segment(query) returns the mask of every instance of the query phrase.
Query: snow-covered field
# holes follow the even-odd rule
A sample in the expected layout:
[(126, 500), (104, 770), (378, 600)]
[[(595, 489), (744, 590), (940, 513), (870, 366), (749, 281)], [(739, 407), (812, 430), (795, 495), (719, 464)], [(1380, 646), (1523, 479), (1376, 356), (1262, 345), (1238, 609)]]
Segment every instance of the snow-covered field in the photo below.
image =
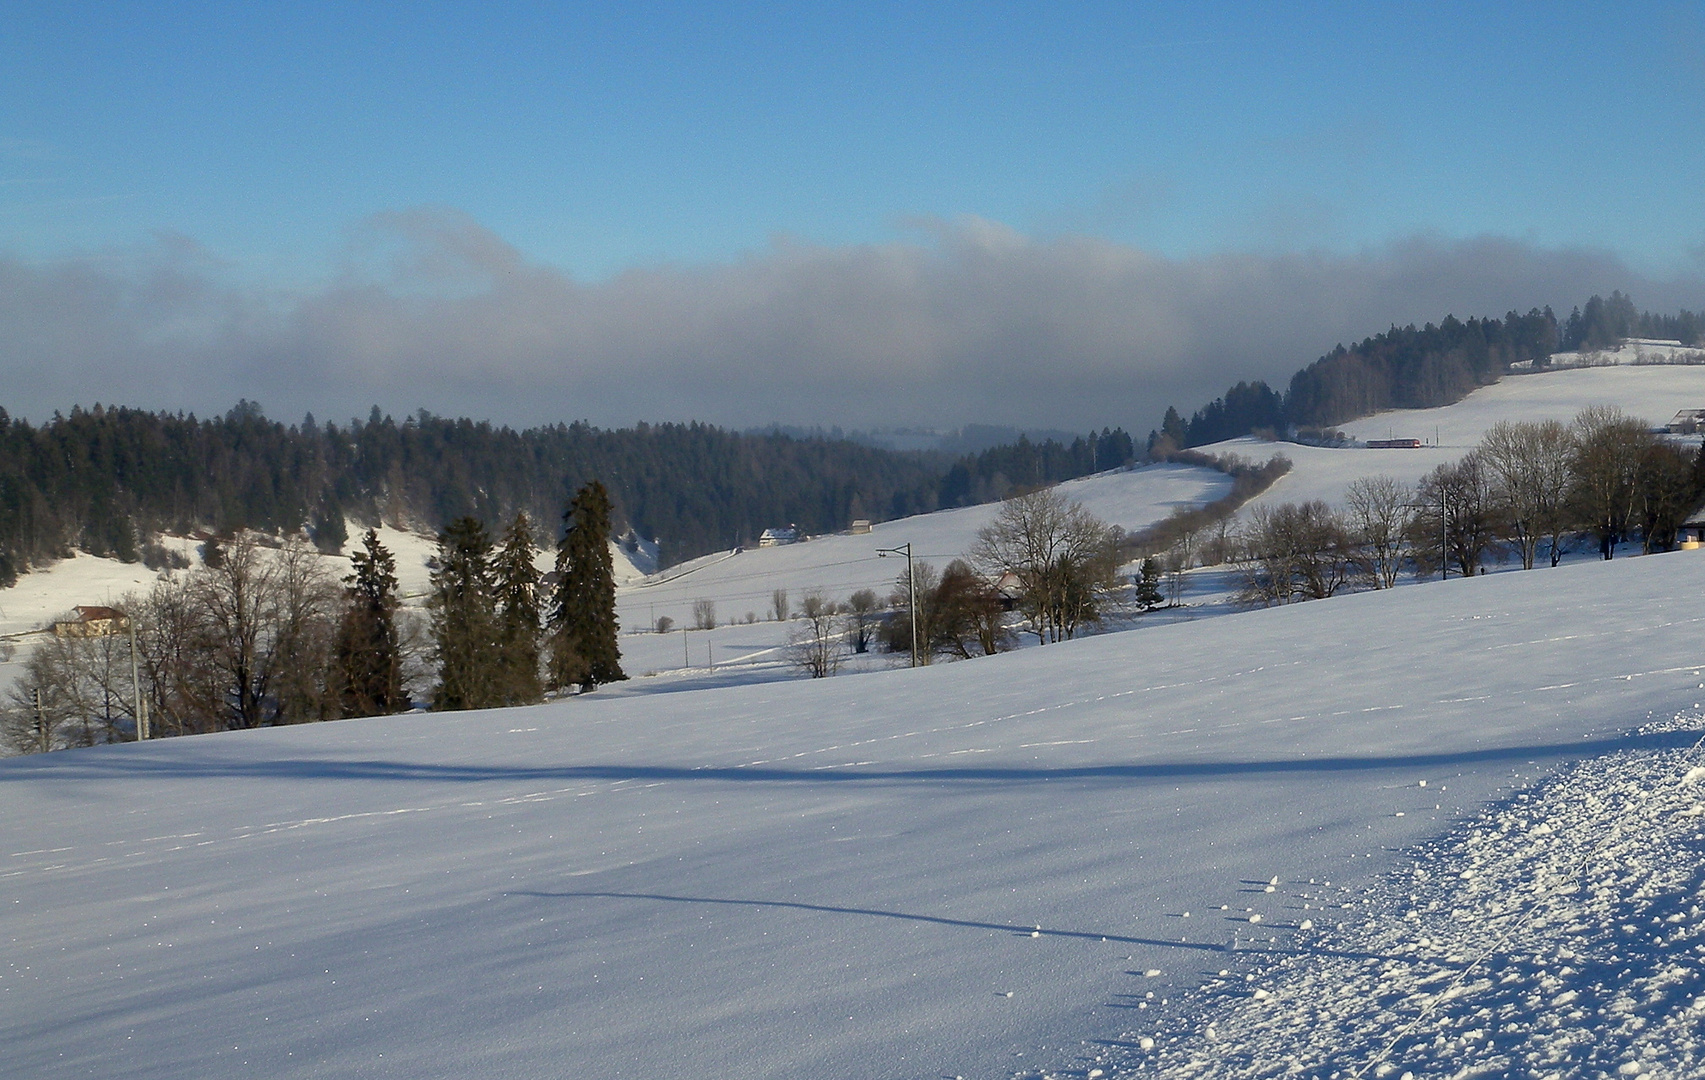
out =
[[(980, 660), (822, 681), (778, 681), (774, 664), (727, 662), (777, 647), (783, 624), (723, 627), (707, 635), (624, 633), (628, 670), (679, 668), (710, 644), (718, 673), (676, 671), (528, 709), (376, 719), (108, 747), (0, 761), (0, 1072), (7, 1076), (822, 1077), (1705, 1075), (1698, 1030), (1702, 870), (1705, 552), (1686, 552), (1368, 593), (1225, 618), (1168, 623)], [(1410, 479), (1466, 450), (1495, 419), (1565, 418), (1596, 402), (1659, 419), (1705, 400), (1705, 369), (1591, 368), (1507, 380), (1453, 407), (1351, 424), (1359, 437), (1441, 435), (1437, 451), (1323, 450), (1240, 441), (1215, 449), (1292, 455), (1297, 467), (1266, 499), (1335, 498), (1355, 476), (1384, 471)], [(771, 590), (886, 588), (904, 565), (873, 550), (907, 542), (937, 566), (964, 552), (991, 509), (978, 507), (688, 566), (620, 594), (629, 630), (712, 598), (722, 621), (767, 607)], [(0, 594), (4, 632), (147, 583), (146, 571), (79, 556)], [(1067, 491), (1130, 527), (1224, 490), (1216, 473), (1166, 468), (1088, 478)], [(388, 534), (408, 593), (423, 591), (430, 539)]]
[(1548, 362), (1551, 367), (1556, 368), (1665, 364), (1705, 364), (1705, 349), (1681, 345), (1679, 341), (1652, 339), (1628, 339), (1612, 349), (1560, 352), (1551, 355)]
[(574, 699), (517, 711), (401, 717), (102, 748), (0, 762), (1, 896), (0, 1030), (10, 1075), (849, 1077), (1079, 1075), (1123, 1044), (1195, 1030), (1163, 1008), (1261, 944), (1257, 923), (1228, 921), (1219, 904), (1288, 923), (1302, 881), (1360, 891), (1416, 860), (1404, 853), (1560, 765), (1655, 746), (1632, 729), (1701, 701), (1704, 558), (1682, 553), (1403, 589), (1099, 638), (929, 669), (655, 696)]
[(1683, 408), (1705, 408), (1705, 366), (1654, 366), (1589, 368), (1507, 377), (1455, 404), (1434, 409), (1389, 411), (1342, 425), (1342, 430), (1354, 440), (1418, 438), (1429, 444), (1418, 449), (1327, 448), (1267, 443), (1245, 437), (1204, 448), (1211, 452), (1235, 452), (1262, 461), (1276, 450), (1293, 459), (1294, 469), (1264, 494), (1257, 502), (1298, 502), (1319, 498), (1338, 505), (1348, 485), (1359, 477), (1381, 472), (1413, 484), (1437, 465), (1457, 460), (1477, 445), (1487, 429), (1500, 420), (1572, 420), (1581, 409), (1594, 405), (1616, 405), (1628, 414), (1661, 426)]
[[(618, 590), (618, 617), (623, 629), (624, 666), (629, 674), (667, 673), (663, 683), (627, 688), (631, 692), (681, 685), (721, 684), (791, 675), (781, 657), (789, 625), (771, 621), (773, 591), (785, 590), (795, 611), (808, 591), (820, 590), (831, 600), (842, 601), (859, 589), (870, 588), (886, 600), (907, 568), (903, 558), (877, 556), (878, 549), (911, 544), (914, 560), (941, 570), (954, 559), (969, 556), (979, 530), (999, 511), (995, 504), (934, 513), (875, 525), (869, 535), (834, 534), (791, 545), (714, 554), (663, 571), (653, 578), (634, 581)], [(1065, 483), (1059, 490), (1108, 522), (1134, 530), (1160, 520), (1180, 505), (1197, 505), (1220, 497), (1230, 489), (1230, 479), (1217, 471), (1193, 466), (1158, 465), (1106, 473)], [(695, 600), (712, 602), (719, 630), (689, 633)], [(677, 631), (663, 636), (649, 631), (666, 615)], [(887, 663), (871, 656), (862, 667)], [(1275, 451), (1267, 446), (1263, 461)]]
[[(1248, 956), (1235, 953), (1178, 1011), (1189, 1018), (1187, 1030), (1137, 1036), (1110, 1056), (1138, 1075), (1231, 1078), (1297, 1075), (1408, 1076), (1438, 1075), (1679, 1077), (1705, 1075), (1705, 956), (1705, 890), (1700, 879), (1705, 801), (1705, 715), (1694, 709), (1642, 728), (1628, 748), (1570, 764), (1538, 785), (1503, 799), (1443, 837), (1420, 844), (1373, 888), (1353, 889), (1324, 882), (1275, 882), (1262, 888), (1263, 909), (1283, 909), (1261, 925), (1282, 928), (1284, 947), (1254, 944)], [(1235, 926), (1250, 919), (1247, 905), (1219, 916)]]

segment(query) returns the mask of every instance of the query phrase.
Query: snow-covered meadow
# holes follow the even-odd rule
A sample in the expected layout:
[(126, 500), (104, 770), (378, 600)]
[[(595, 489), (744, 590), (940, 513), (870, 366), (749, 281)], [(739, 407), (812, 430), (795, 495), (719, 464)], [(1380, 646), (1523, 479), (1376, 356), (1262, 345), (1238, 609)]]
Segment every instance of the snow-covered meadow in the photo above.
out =
[(1212, 452), (1234, 452), (1262, 460), (1276, 448), (1293, 460), (1294, 468), (1256, 501), (1297, 502), (1318, 498), (1338, 506), (1348, 485), (1360, 477), (1381, 472), (1412, 484), (1438, 465), (1455, 461), (1476, 447), (1487, 429), (1499, 421), (1571, 420), (1587, 406), (1614, 405), (1630, 415), (1661, 426), (1683, 408), (1705, 408), (1705, 366), (1651, 366), (1588, 368), (1512, 376), (1478, 390), (1454, 405), (1422, 410), (1394, 410), (1342, 425), (1343, 432), (1356, 441), (1414, 437), (1428, 444), (1416, 449), (1327, 448), (1266, 443), (1244, 437), (1204, 448)]
[[(878, 556), (879, 549), (911, 545), (914, 560), (941, 570), (954, 559), (970, 556), (979, 530), (993, 519), (999, 506), (988, 504), (879, 523), (868, 534), (835, 534), (791, 545), (712, 554), (668, 569), (651, 578), (633, 579), (618, 589), (618, 618), (623, 628), (624, 665), (631, 676), (662, 675), (661, 682), (624, 688), (624, 692), (643, 692), (660, 687), (723, 685), (755, 679), (793, 677), (782, 655), (790, 626), (773, 620), (773, 593), (782, 589), (795, 611), (806, 594), (818, 590), (831, 600), (844, 601), (856, 590), (870, 588), (885, 600), (907, 570), (904, 558)], [(1105, 473), (1061, 484), (1059, 490), (1108, 522), (1133, 530), (1163, 519), (1176, 508), (1215, 500), (1230, 490), (1231, 482), (1223, 473), (1196, 466), (1157, 465)], [(718, 630), (692, 633), (695, 601), (708, 600), (714, 607)], [(671, 619), (676, 629), (671, 635), (652, 632), (661, 616)], [(856, 661), (859, 670), (889, 664), (886, 658), (868, 657)]]
[[(1705, 917), (1700, 877), (1705, 788), (1705, 715), (1694, 709), (1641, 728), (1630, 746), (1569, 764), (1535, 786), (1499, 800), (1444, 836), (1424, 842), (1372, 887), (1351, 888), (1322, 881), (1275, 881), (1262, 889), (1284, 912), (1266, 923), (1286, 930), (1284, 948), (1255, 946), (1249, 956), (1233, 954), (1176, 1012), (1188, 1024), (1112, 1049), (1108, 1057), (1140, 1075), (1225, 1078), (1324, 1075), (1407, 1077), (1434, 1075), (1684, 1077), (1705, 1074)], [(1223, 916), (1231, 923), (1247, 922), (1245, 906)]]
[(1081, 1075), (1120, 1047), (1196, 1029), (1171, 1005), (1258, 946), (1290, 943), (1296, 881), (1360, 890), (1414, 859), (1401, 854), (1560, 765), (1655, 745), (1633, 729), (1701, 701), (1704, 558), (1690, 552), (1358, 595), (912, 671), (655, 696), (589, 697), (504, 712), (410, 716), (102, 748), (0, 762), (4, 967), (0, 1027), (11, 1075), (859, 1077)]
[[(967, 1077), (1209, 1076), (1704, 1075), (1694, 1004), (1700, 960), (1700, 709), (1705, 706), (1705, 551), (1430, 584), (1120, 633), (955, 664), (818, 681), (781, 680), (773, 663), (728, 661), (778, 647), (785, 623), (727, 627), (703, 635), (643, 633), (656, 614), (689, 621), (693, 599), (712, 598), (721, 620), (763, 610), (772, 591), (889, 586), (903, 565), (873, 552), (903, 542), (938, 565), (966, 551), (991, 509), (978, 507), (681, 567), (621, 589), (624, 654), (633, 682), (529, 709), (397, 717), (114, 746), (0, 762), (0, 1040), (6, 1076)], [(1437, 451), (1326, 450), (1240, 441), (1220, 446), (1259, 460), (1278, 448), (1297, 464), (1265, 499), (1336, 498), (1355, 476), (1384, 471), (1410, 479), (1467, 450), (1495, 419), (1561, 418), (1599, 402), (1659, 420), (1705, 400), (1705, 368), (1595, 368), (1510, 379), (1453, 407), (1351, 424), (1360, 438), (1440, 432)], [(1168, 468), (1095, 476), (1067, 490), (1128, 528), (1224, 490), (1208, 470)], [(7, 628), (127, 590), (142, 569), (78, 557), (0, 594)], [(405, 593), (423, 590), (429, 539), (395, 534)], [(690, 669), (708, 643), (719, 672), (679, 672), (685, 641)]]

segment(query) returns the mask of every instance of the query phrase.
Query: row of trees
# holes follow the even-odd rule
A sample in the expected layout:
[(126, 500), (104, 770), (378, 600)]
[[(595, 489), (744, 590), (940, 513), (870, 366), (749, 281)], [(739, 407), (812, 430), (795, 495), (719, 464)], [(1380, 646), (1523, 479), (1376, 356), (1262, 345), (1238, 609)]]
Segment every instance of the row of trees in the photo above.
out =
[(149, 594), (123, 600), (124, 633), (50, 635), (36, 646), (0, 711), (0, 736), (14, 752), (118, 740), (139, 729), (139, 704), (159, 737), (401, 712), (426, 694), (437, 709), (481, 708), (538, 701), (547, 690), (588, 689), (625, 678), (620, 665), (610, 551), (608, 493), (593, 481), (570, 501), (549, 589), (534, 566), (535, 534), (528, 516), (518, 513), (496, 546), (476, 518), (456, 518), (440, 537), (426, 619), (401, 608), (394, 558), (372, 530), (365, 535), (340, 586), (327, 570), (327, 559), (299, 537), (274, 548), (253, 532), (206, 545), (201, 567), (163, 577)]
[(518, 513), (496, 545), (479, 521), (471, 517), (457, 518), (440, 538), (430, 608), (439, 679), (432, 704), (439, 710), (474, 709), (534, 703), (549, 689), (564, 690), (574, 685), (586, 690), (627, 678), (620, 667), (612, 560), (608, 544), (610, 505), (608, 492), (595, 480), (577, 493), (565, 513), (547, 609), (534, 556), (538, 544), (528, 516)]
[(521, 431), (421, 412), (399, 422), (375, 409), (366, 420), (323, 424), (310, 415), (294, 426), (268, 419), (257, 404), (244, 401), (221, 417), (207, 419), (122, 408), (75, 408), (38, 426), (0, 412), (0, 587), (29, 567), (78, 549), (131, 561), (147, 557), (151, 536), (204, 528), (227, 534), (253, 530), (281, 537), (305, 528), (321, 550), (338, 551), (347, 542), (345, 519), (442, 527), (469, 516), (498, 531), (519, 512), (547, 521), (589, 477), (608, 479), (615, 530), (660, 539), (666, 563), (750, 542), (766, 527), (791, 521), (807, 532), (835, 532), (857, 518), (880, 520), (1000, 498), (1015, 488), (1046, 484), (1125, 464), (1136, 456), (1130, 436), (1115, 428), (1065, 442), (1024, 440), (957, 459), (943, 453), (890, 451), (845, 439), (768, 432), (738, 433), (703, 424), (643, 424), (620, 430), (560, 424)]
[(1560, 347), (1567, 351), (1606, 349), (1629, 337), (1676, 340), (1685, 345), (1705, 345), (1705, 316), (1684, 309), (1673, 316), (1638, 311), (1632, 299), (1619, 291), (1614, 291), (1608, 299), (1597, 295), (1590, 298), (1584, 308), (1575, 308), (1560, 329)]
[(1436, 325), (1395, 327), (1348, 347), (1341, 345), (1293, 375), (1283, 395), (1261, 381), (1241, 382), (1187, 418), (1171, 406), (1147, 442), (1150, 453), (1199, 446), (1253, 433), (1328, 428), (1386, 409), (1435, 407), (1455, 402), (1477, 387), (1496, 381), (1516, 362), (1531, 362), (1542, 367), (1556, 350), (1605, 349), (1628, 337), (1670, 338), (1689, 345), (1705, 344), (1705, 316), (1684, 310), (1673, 316), (1638, 311), (1630, 297), (1614, 291), (1608, 299), (1595, 295), (1561, 323), (1549, 307), (1495, 317), (1460, 319), (1448, 315)]
[(1673, 548), (1683, 523), (1705, 495), (1705, 446), (1691, 454), (1653, 433), (1645, 423), (1608, 406), (1585, 409), (1572, 421), (1502, 422), (1489, 429), (1478, 447), (1458, 461), (1437, 467), (1414, 487), (1380, 475), (1351, 484), (1341, 513), (1318, 501), (1255, 508), (1229, 551), (1241, 577), (1240, 600), (1263, 605), (1326, 597), (1351, 588), (1394, 586), (1403, 572), (1475, 575), (1493, 558), (1512, 557), (1529, 570), (1543, 558), (1553, 566), (1582, 538), (1590, 538), (1604, 559), (1612, 558), (1617, 545), (1638, 536), (1645, 552)]
[(948, 469), (939, 487), (939, 507), (947, 508), (980, 504), (1006, 498), (1015, 492), (1029, 490), (1132, 464), (1139, 457), (1135, 440), (1121, 428), (1106, 429), (1073, 439), (1069, 444), (1051, 438), (1035, 443), (1022, 433), (1017, 441), (963, 456)]
[(1558, 348), (1558, 324), (1553, 312), (1547, 308), (1463, 321), (1448, 315), (1437, 325), (1395, 327), (1348, 347), (1341, 345), (1293, 375), (1283, 396), (1261, 381), (1241, 383), (1185, 420), (1174, 407), (1168, 409), (1161, 427), (1150, 434), (1149, 450), (1198, 446), (1256, 432), (1329, 427), (1384, 409), (1433, 407), (1453, 403), (1480, 386), (1495, 382), (1514, 362), (1542, 361)]

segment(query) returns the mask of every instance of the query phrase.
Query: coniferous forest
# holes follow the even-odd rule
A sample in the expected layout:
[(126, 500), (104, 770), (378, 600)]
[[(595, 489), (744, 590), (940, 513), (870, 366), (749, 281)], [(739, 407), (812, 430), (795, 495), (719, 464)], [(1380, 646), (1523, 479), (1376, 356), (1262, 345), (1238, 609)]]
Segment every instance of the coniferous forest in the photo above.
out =
[(365, 422), (287, 424), (266, 417), (257, 404), (243, 402), (221, 417), (208, 419), (125, 408), (80, 407), (38, 426), (0, 413), (0, 585), (27, 567), (77, 549), (128, 560), (146, 557), (149, 538), (161, 532), (308, 531), (320, 547), (339, 548), (347, 541), (345, 521), (410, 523), (435, 530), (467, 516), (498, 532), (520, 511), (539, 521), (555, 521), (569, 496), (592, 478), (610, 490), (612, 528), (660, 540), (665, 564), (753, 541), (766, 528), (790, 523), (809, 533), (841, 530), (856, 518), (883, 520), (1001, 497), (1015, 488), (1056, 482), (1130, 461), (1133, 441), (1122, 431), (1105, 431), (1064, 446), (1052, 440), (996, 448), (955, 461), (941, 453), (889, 451), (842, 439), (731, 431), (704, 424), (666, 424), (611, 430), (580, 423), (521, 430), (419, 413), (400, 422), (375, 410)]
[(1671, 339), (1692, 347), (1705, 343), (1705, 316), (1684, 310), (1673, 316), (1638, 311), (1630, 297), (1616, 291), (1607, 299), (1596, 295), (1561, 322), (1550, 308), (1463, 321), (1448, 315), (1437, 325), (1395, 327), (1348, 347), (1340, 345), (1293, 375), (1283, 395), (1263, 382), (1242, 382), (1186, 419), (1174, 408), (1169, 408), (1160, 427), (1150, 434), (1151, 451), (1163, 438), (1174, 447), (1200, 446), (1264, 430), (1281, 434), (1292, 429), (1322, 428), (1347, 422), (1384, 409), (1437, 407), (1458, 401), (1476, 388), (1496, 381), (1515, 363), (1530, 362), (1542, 367), (1553, 352), (1607, 348), (1628, 337)]

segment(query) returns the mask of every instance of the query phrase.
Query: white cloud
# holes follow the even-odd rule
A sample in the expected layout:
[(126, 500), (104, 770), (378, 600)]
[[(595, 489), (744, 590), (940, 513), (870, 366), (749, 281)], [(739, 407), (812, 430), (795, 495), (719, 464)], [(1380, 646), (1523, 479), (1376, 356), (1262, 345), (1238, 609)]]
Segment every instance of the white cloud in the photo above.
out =
[(220, 412), (241, 396), (260, 401), (274, 417), (363, 415), (371, 402), (398, 414), (417, 408), (519, 424), (586, 418), (603, 425), (690, 418), (738, 426), (774, 422), (855, 426), (989, 422), (1081, 428), (1115, 423), (1146, 431), (1168, 403), (1192, 410), (1239, 379), (1264, 378), (1281, 386), (1293, 371), (1332, 347), (1402, 323), (1576, 302), (1618, 287), (1652, 310), (1702, 306), (1705, 281), (1646, 281), (1606, 253), (1543, 249), (1497, 237), (1455, 240), (1420, 235), (1354, 254), (1225, 255), (1175, 260), (1089, 236), (1034, 239), (983, 219), (930, 223), (919, 240), (829, 248), (784, 240), (725, 264), (641, 267), (593, 284), (531, 261), (464, 214), (430, 207), (378, 215), (354, 230), (339, 275), (317, 290), (282, 296), (227, 284), (225, 268), (186, 237), (167, 236), (145, 251), (44, 263), (0, 258), (0, 370), (8, 409), (32, 417), (94, 401)]

